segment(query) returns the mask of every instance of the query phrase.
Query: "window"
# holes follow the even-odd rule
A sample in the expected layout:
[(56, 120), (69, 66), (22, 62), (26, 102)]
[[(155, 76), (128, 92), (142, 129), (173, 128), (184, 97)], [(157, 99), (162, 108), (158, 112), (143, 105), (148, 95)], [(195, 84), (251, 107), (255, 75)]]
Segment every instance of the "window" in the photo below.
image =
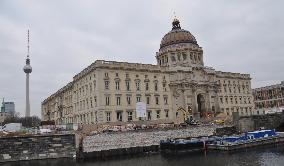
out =
[(130, 82), (128, 81), (126, 81), (126, 90), (129, 91), (130, 91)]
[(223, 105), (223, 99), (224, 98), (220, 97), (220, 101)]
[(156, 81), (155, 86), (155, 91), (158, 91), (158, 83)]
[(138, 80), (136, 83), (136, 90), (139, 91), (140, 89), (140, 82)]
[(179, 62), (181, 59), (181, 54), (179, 53), (177, 54), (178, 60)]
[(107, 106), (110, 105), (110, 101), (109, 98), (110, 100), (109, 96), (106, 96), (106, 104)]
[(151, 111), (148, 111), (147, 114), (147, 119), (150, 120), (151, 120)]
[(96, 87), (96, 81), (93, 82), (94, 86), (94, 91)]
[(117, 106), (118, 105), (120, 105), (120, 97), (116, 97)]
[(159, 105), (159, 97), (157, 96), (155, 97), (156, 105)]
[(139, 102), (141, 101), (141, 97), (139, 96), (136, 97), (138, 103)]
[(150, 83), (146, 82), (145, 87), (146, 91), (149, 90), (149, 84)]
[(168, 118), (169, 116), (169, 110), (165, 110), (165, 117)]
[(132, 115), (133, 113), (132, 112), (128, 112), (128, 121), (132, 121)]
[(181, 54), (183, 55), (183, 60), (186, 60), (187, 59), (187, 55), (185, 53)]
[(90, 92), (92, 92), (92, 84), (91, 83), (89, 84), (90, 88)]
[(111, 114), (112, 113), (108, 112), (106, 114), (106, 121), (109, 122), (111, 121)]
[(105, 89), (109, 89), (109, 81), (105, 81)]
[(164, 104), (167, 105), (168, 103), (168, 97), (164, 97)]
[(118, 73), (116, 73), (116, 77), (118, 77)]
[(129, 96), (127, 96), (127, 104), (130, 105), (131, 103), (131, 97)]
[(175, 56), (173, 54), (171, 57), (171, 61), (174, 62), (176, 61)]
[(105, 77), (108, 77), (108, 73), (105, 73)]
[(122, 121), (122, 112), (120, 111), (118, 112), (117, 113), (117, 121)]
[(157, 110), (156, 113), (156, 118), (159, 119), (160, 117), (160, 110)]
[(149, 104), (150, 104), (150, 96), (147, 96), (146, 99), (146, 103)]
[(116, 86), (116, 90), (119, 90), (120, 88), (120, 82), (118, 81), (115, 82)]

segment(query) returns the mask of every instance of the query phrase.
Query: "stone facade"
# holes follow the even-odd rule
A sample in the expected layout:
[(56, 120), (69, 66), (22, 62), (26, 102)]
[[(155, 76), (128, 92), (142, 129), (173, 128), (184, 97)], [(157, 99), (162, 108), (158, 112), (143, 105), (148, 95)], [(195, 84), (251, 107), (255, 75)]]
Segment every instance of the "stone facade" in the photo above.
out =
[(259, 113), (263, 112), (267, 110), (279, 110), (280, 113), (283, 109), (284, 111), (284, 81), (283, 81), (279, 84), (277, 84), (269, 86), (262, 87), (254, 89), (253, 90), (254, 99), (255, 105), (256, 110), (257, 108), (257, 113)]
[(75, 141), (75, 134), (59, 134), (57, 135), (42, 135), (24, 136), (4, 137), (0, 137), (0, 145), (1, 149), (0, 154), (0, 163), (9, 161), (28, 160), (40, 159), (55, 158), (60, 158), (65, 157), (72, 158), (76, 154)]
[(42, 103), (42, 120), (54, 120), (56, 124), (79, 123), (84, 123), (88, 124), (95, 123), (125, 121), (123, 122), (140, 120), (135, 115), (136, 103), (140, 101), (145, 103), (147, 108), (146, 116), (146, 120), (168, 119), (177, 122), (183, 122), (184, 118), (186, 112), (196, 118), (205, 117), (218, 113), (223, 112), (230, 116), (234, 112), (239, 112), (240, 116), (254, 114), (254, 109), (253, 98), (251, 89), (250, 74), (244, 74), (216, 71), (211, 67), (204, 66), (203, 55), (203, 50), (197, 43), (193, 35), (189, 32), (180, 28), (179, 22), (176, 18), (173, 23), (173, 28), (170, 32), (166, 34), (162, 40), (159, 51), (156, 53), (157, 65), (133, 63), (97, 60), (78, 74), (73, 77), (73, 81), (46, 99)]

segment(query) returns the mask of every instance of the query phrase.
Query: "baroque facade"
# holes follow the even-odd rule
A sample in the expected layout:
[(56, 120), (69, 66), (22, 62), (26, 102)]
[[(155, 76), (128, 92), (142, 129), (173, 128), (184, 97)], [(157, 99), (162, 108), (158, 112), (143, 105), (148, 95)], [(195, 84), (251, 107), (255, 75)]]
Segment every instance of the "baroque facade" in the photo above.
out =
[(179, 20), (175, 19), (172, 23), (172, 30), (163, 37), (161, 42), (159, 51), (156, 53), (157, 65), (97, 60), (78, 74), (74, 76), (72, 81), (42, 102), (42, 120), (54, 120), (56, 124), (79, 123), (97, 123), (123, 121), (138, 121), (135, 110), (137, 102), (142, 102), (146, 104), (146, 120), (170, 120), (176, 122), (182, 122), (186, 113), (196, 118), (212, 116), (222, 112), (229, 116), (234, 112), (239, 112), (240, 116), (255, 114), (251, 86), (251, 79), (249, 74), (245, 74), (216, 71), (211, 67), (204, 66), (203, 57), (203, 49), (198, 44), (194, 36), (188, 31), (181, 28)]
[(274, 85), (262, 87), (254, 89), (253, 88), (253, 93), (255, 105), (256, 110), (257, 108), (257, 113), (264, 112), (262, 111), (274, 109), (275, 111), (279, 109), (283, 109), (284, 111), (284, 82), (283, 80), (280, 84), (276, 84)]

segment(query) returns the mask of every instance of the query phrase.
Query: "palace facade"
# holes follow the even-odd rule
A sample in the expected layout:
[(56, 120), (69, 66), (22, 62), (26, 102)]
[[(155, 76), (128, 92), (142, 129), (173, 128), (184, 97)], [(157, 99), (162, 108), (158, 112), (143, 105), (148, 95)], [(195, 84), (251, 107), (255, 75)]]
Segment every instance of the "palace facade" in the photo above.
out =
[(54, 120), (56, 124), (79, 123), (84, 123), (88, 124), (97, 123), (123, 121), (123, 122), (140, 120), (136, 116), (136, 102), (142, 102), (146, 104), (146, 120), (168, 120), (176, 122), (182, 122), (186, 113), (196, 118), (202, 118), (216, 115), (222, 112), (229, 116), (234, 112), (238, 112), (241, 116), (255, 114), (254, 105), (251, 87), (251, 78), (249, 74), (245, 74), (216, 71), (211, 67), (204, 66), (203, 55), (203, 49), (198, 44), (194, 36), (188, 31), (181, 28), (179, 20), (175, 19), (172, 23), (172, 30), (163, 37), (161, 42), (159, 51), (156, 53), (157, 65), (97, 60), (78, 74), (73, 77), (73, 81), (68, 84), (47, 98), (42, 103), (42, 120)]

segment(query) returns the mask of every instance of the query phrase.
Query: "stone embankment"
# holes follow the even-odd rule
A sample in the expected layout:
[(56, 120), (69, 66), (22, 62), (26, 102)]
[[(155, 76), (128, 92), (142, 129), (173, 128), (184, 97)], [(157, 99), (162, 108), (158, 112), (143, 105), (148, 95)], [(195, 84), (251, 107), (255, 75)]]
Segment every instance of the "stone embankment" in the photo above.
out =
[(40, 159), (55, 158), (72, 158), (76, 154), (75, 143), (75, 134), (47, 134), (45, 135), (33, 135), (11, 136), (6, 136), (0, 137), (0, 163), (9, 161), (30, 160)]
[(124, 149), (136, 147), (148, 147), (152, 146), (159, 145), (160, 140), (165, 140), (169, 138), (171, 139), (178, 138), (194, 137), (203, 136), (208, 136), (213, 134), (217, 126), (200, 126), (198, 127), (190, 127), (177, 129), (165, 130), (141, 131), (116, 132), (110, 133), (101, 133), (90, 136), (84, 137), (83, 144), (82, 148), (84, 153), (93, 152), (104, 151), (118, 149)]

